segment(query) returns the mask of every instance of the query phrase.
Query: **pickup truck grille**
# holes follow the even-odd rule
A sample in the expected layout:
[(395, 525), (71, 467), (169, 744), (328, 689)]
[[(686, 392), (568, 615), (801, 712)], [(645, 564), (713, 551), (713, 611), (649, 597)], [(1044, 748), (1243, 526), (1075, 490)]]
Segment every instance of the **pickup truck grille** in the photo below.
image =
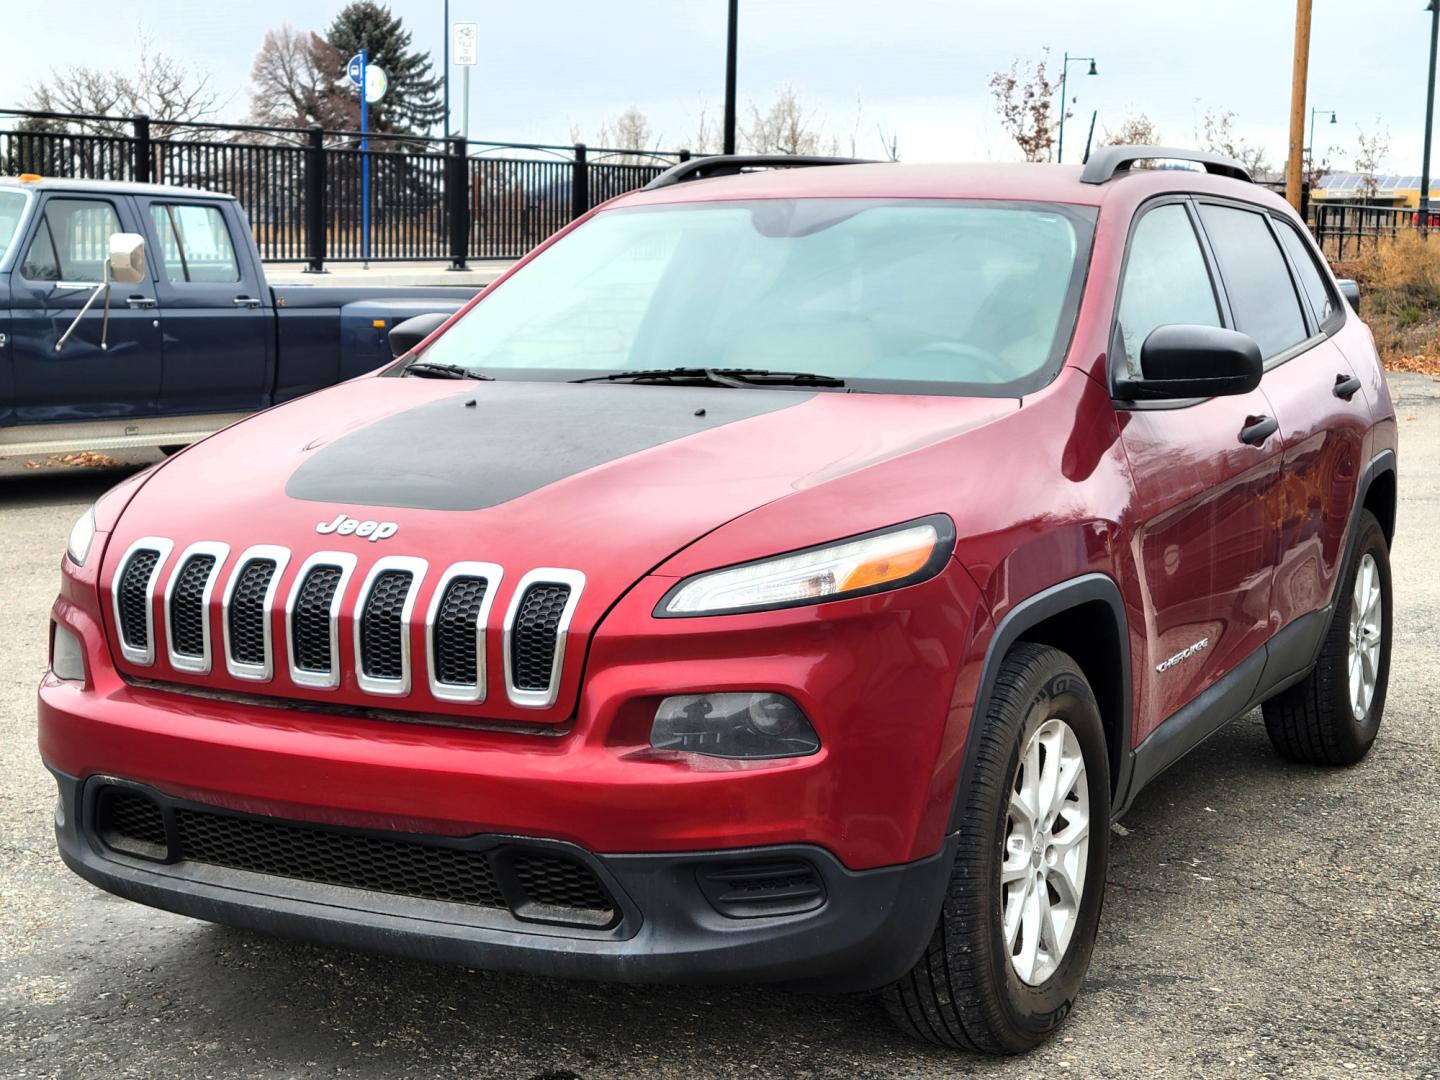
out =
[[(424, 650), (419, 685), (438, 701), (478, 703), (487, 700), (487, 630), (503, 632), (503, 687), (512, 706), (547, 709), (557, 701), (569, 624), (585, 581), (575, 570), (542, 569), (526, 572), (510, 596), (508, 609), (498, 628), (490, 625), (491, 609), (505, 574), (494, 563), (457, 563), (444, 570), (427, 591), (428, 564), (407, 555), (380, 558), (368, 568), (358, 589), (353, 586), (358, 557), (346, 552), (317, 552), (288, 574), (289, 550), (264, 544), (244, 551), (231, 563), (226, 545), (206, 542), (191, 545), (167, 568), (172, 542), (152, 537), (153, 543), (133, 545), (121, 561), (112, 586), (113, 610), (124, 657), (135, 665), (154, 666), (156, 649), (152, 615), (156, 583), (170, 572), (163, 603), (166, 651), (171, 668), (193, 674), (210, 673), (213, 653), (219, 653), (231, 677), (268, 684), (284, 673), (298, 687), (332, 690), (344, 687), (379, 696), (408, 697), (417, 683), (411, 649)], [(223, 633), (223, 645), (212, 646), (212, 623)], [(422, 595), (428, 595), (428, 612), (415, 612)], [(276, 627), (283, 627), (283, 640), (276, 640)]]

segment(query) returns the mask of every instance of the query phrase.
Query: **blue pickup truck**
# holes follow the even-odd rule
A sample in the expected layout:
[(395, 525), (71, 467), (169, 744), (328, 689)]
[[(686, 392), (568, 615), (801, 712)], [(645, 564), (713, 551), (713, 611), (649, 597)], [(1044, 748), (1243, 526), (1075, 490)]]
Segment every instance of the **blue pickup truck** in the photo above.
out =
[(187, 444), (257, 410), (373, 369), (389, 359), (388, 329), (415, 315), (454, 311), (479, 290), (475, 287), (268, 285), (245, 215), (232, 197), (194, 189), (98, 181), (25, 178), (0, 178), (0, 457)]

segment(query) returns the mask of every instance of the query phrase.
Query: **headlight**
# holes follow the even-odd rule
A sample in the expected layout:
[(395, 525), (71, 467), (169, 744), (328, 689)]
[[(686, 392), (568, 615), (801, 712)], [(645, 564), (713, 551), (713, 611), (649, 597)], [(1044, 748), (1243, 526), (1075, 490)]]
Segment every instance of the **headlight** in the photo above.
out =
[(75, 522), (70, 534), (67, 549), (67, 553), (72, 563), (78, 566), (83, 566), (88, 556), (96, 531), (95, 509), (93, 505)]
[(821, 602), (834, 597), (864, 595), (922, 581), (941, 571), (954, 546), (954, 528), (948, 517), (937, 515), (831, 544), (693, 576), (681, 582), (662, 599), (654, 614), (663, 617), (726, 613), (788, 607)]

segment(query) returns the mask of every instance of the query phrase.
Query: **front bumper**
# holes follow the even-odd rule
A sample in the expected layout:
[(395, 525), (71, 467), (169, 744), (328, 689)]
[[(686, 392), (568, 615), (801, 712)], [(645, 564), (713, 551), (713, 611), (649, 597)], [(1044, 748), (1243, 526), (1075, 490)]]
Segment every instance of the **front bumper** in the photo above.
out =
[[(97, 776), (84, 781), (56, 771), (59, 793), (55, 828), (62, 858), (74, 871), (102, 889), (141, 903), (210, 921), (317, 942), (495, 970), (623, 982), (787, 982), (839, 992), (870, 989), (892, 982), (911, 967), (926, 947), (938, 917), (953, 859), (953, 837), (932, 857), (897, 866), (852, 872), (822, 848), (798, 844), (721, 851), (599, 856), (572, 845), (537, 842), (588, 868), (616, 901), (616, 918), (604, 927), (542, 925), (501, 911), (243, 870), (182, 857), (160, 862), (117, 850), (102, 838), (96, 822), (96, 791), (111, 781)], [(821, 881), (822, 902), (797, 914), (723, 915), (706, 884), (714, 867), (743, 867), (789, 861), (807, 864)], [(537, 841), (502, 837), (440, 838), (389, 833), (385, 842), (441, 843), (452, 849), (502, 844), (533, 847)], [(173, 814), (178, 809), (218, 809), (172, 798), (144, 785), (124, 784)], [(268, 819), (227, 810), (220, 812), (258, 827)]]

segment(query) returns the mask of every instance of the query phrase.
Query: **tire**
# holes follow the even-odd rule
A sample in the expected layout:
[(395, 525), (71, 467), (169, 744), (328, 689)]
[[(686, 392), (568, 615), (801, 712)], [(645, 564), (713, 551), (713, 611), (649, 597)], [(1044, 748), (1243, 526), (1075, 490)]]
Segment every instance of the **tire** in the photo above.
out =
[[(911, 1036), (938, 1045), (992, 1054), (1014, 1054), (1034, 1048), (1058, 1028), (1070, 1012), (1088, 969), (1103, 899), (1107, 863), (1111, 797), (1107, 748), (1101, 717), (1087, 680), (1070, 656), (1051, 648), (1022, 642), (1003, 661), (987, 711), (970, 736), (979, 740), (964, 800), (955, 861), (938, 924), (926, 951), (910, 972), (881, 992), (894, 1021)], [(1084, 814), (1089, 819), (1082, 871), (1062, 856), (1059, 866), (1034, 871), (1046, 877), (1046, 907), (1059, 897), (1057, 918), (1065, 919), (1059, 872), (1069, 867), (1070, 876), (1084, 883), (1070, 919), (1069, 939), (1048, 974), (1038, 963), (1022, 978), (1026, 923), (1021, 918), (1012, 949), (1007, 947), (1005, 919), (1019, 895), (1040, 877), (1030, 878), (1034, 857), (1023, 815), (1012, 809), (1012, 794), (1026, 791), (1037, 759), (1027, 757), (1025, 774), (1020, 771), (1022, 753), (1037, 735), (1054, 737), (1058, 719), (1074, 737), (1057, 760), (1064, 768), (1077, 748), (1086, 774), (1074, 784), (1075, 801), (1056, 802), (1055, 833), (1044, 832), (1039, 847), (1048, 846), (1048, 837), (1069, 837), (1068, 828)], [(1006, 871), (1020, 879), (1004, 887), (1000, 875)], [(1045, 943), (1044, 932), (1029, 939)]]
[[(1337, 596), (1337, 602), (1314, 669), (1304, 680), (1263, 703), (1263, 714), (1268, 735), (1278, 754), (1292, 761), (1339, 766), (1353, 764), (1364, 758), (1375, 740), (1383, 713), (1390, 660), (1392, 609), (1391, 577), (1386, 536), (1374, 515), (1362, 509), (1357, 526), (1357, 540)], [(1362, 695), (1363, 705), (1351, 703), (1355, 689), (1351, 675), (1353, 618), (1357, 613), (1357, 587), (1366, 592), (1366, 574), (1373, 574), (1380, 610), (1369, 620), (1360, 620), (1360, 640), (1370, 640), (1366, 627), (1373, 627), (1379, 638), (1371, 648), (1356, 645), (1361, 671), (1373, 680), (1369, 695)], [(1364, 658), (1373, 654), (1375, 660), (1367, 665)]]

